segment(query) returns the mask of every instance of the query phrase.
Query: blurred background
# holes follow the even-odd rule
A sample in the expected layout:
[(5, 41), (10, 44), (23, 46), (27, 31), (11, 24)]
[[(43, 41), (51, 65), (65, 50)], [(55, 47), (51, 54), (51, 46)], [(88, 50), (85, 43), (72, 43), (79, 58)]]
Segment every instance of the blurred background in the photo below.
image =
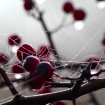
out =
[[(74, 25), (75, 23), (74, 19), (72, 14), (67, 14), (63, 11), (62, 7), (65, 2), (67, 2), (67, 0), (35, 0), (40, 11), (43, 11), (44, 15), (44, 20), (49, 31), (52, 31), (58, 28), (59, 25), (62, 24), (62, 20), (66, 21), (65, 22), (64, 26), (60, 27), (59, 30), (55, 31), (52, 35), (52, 39), (56, 49), (59, 55), (63, 58), (61, 62), (67, 62), (65, 63), (72, 61), (80, 62), (85, 60), (88, 56), (96, 56), (101, 59), (105, 58), (104, 50), (104, 46), (102, 45), (102, 41), (104, 37), (105, 31), (105, 16), (104, 11), (105, 13), (104, 5), (105, 7), (105, 1), (104, 3), (99, 5), (99, 1), (95, 0), (69, 0), (68, 1), (72, 2), (73, 6), (77, 9), (82, 9), (85, 11), (86, 15), (85, 19), (82, 22), (84, 23), (83, 27), (79, 29), (80, 25), (79, 27)], [(28, 43), (32, 45), (37, 51), (39, 47), (44, 44), (50, 45), (50, 44), (46, 35), (46, 32), (44, 31), (40, 21), (34, 18), (24, 9), (23, 4), (23, 0), (0, 0), (0, 48), (0, 52), (4, 53), (10, 57), (10, 59), (11, 63), (17, 60), (18, 60), (16, 53), (11, 52), (11, 47), (8, 43), (7, 41), (9, 36), (14, 34), (18, 35), (21, 39), (21, 45), (25, 43)], [(0, 90), (0, 102), (2, 102), (11, 98), (11, 94), (8, 89), (9, 88), (5, 88)], [(82, 104), (89, 105), (95, 105), (94, 103), (90, 102), (90, 95), (86, 95), (81, 97), (77, 100), (77, 105), (84, 105)], [(104, 90), (101, 89), (93, 93), (95, 94), (98, 101), (99, 101), (100, 105), (103, 105), (105, 102), (104, 98), (105, 96)], [(17, 89), (22, 92), (22, 94), (26, 95), (33, 94), (38, 94), (35, 92), (27, 91), (27, 89), (23, 89), (21, 86), (16, 84)], [(62, 74), (60, 75), (69, 75), (64, 71), (60, 71), (58, 72)], [(7, 72), (11, 72), (11, 67), (7, 68)], [(71, 103), (67, 101), (68, 105), (72, 105)], [(57, 91), (57, 88), (52, 90)]]

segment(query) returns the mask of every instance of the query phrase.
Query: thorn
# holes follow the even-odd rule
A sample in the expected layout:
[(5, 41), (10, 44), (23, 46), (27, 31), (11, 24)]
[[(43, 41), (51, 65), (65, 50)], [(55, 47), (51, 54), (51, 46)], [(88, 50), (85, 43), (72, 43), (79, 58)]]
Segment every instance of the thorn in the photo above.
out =
[(89, 60), (91, 61), (88, 63), (84, 69), (84, 70), (89, 71), (90, 71), (92, 64), (93, 60)]
[(90, 61), (86, 66), (83, 71), (84, 72), (82, 76), (84, 75), (87, 80), (91, 79), (89, 78), (91, 74), (90, 71), (92, 64), (93, 61), (91, 59)]

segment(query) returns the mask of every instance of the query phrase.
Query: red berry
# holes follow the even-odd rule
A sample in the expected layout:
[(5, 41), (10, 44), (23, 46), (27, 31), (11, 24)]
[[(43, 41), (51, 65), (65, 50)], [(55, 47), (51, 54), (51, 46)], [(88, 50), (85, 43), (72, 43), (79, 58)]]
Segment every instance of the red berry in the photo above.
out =
[(75, 20), (84, 20), (85, 16), (86, 18), (86, 13), (81, 9), (77, 9), (79, 10), (75, 10), (73, 15)]
[(103, 0), (96, 0), (99, 1), (105, 1)]
[(24, 68), (22, 67), (22, 63), (21, 63), (17, 61), (13, 63), (12, 68), (12, 72), (15, 73), (24, 73)]
[(73, 11), (73, 6), (71, 2), (67, 2), (66, 3), (65, 2), (63, 6), (63, 10), (65, 13), (69, 13)]
[(33, 0), (24, 0), (24, 9), (28, 11), (33, 9), (34, 5), (34, 4)]
[(43, 76), (47, 81), (50, 77), (51, 79), (51, 77), (53, 74), (54, 69), (52, 65), (48, 62), (46, 61), (42, 61), (44, 62), (40, 62), (37, 66), (35, 71), (36, 73), (37, 74)]
[(44, 45), (40, 46), (40, 47), (37, 52), (38, 56), (49, 56), (49, 55), (51, 51), (51, 50), (50, 46)]
[(17, 56), (20, 61), (22, 61), (28, 56), (32, 55), (36, 56), (36, 52), (33, 47), (34, 46), (32, 46), (29, 44), (24, 44), (20, 46), (17, 51)]
[(44, 81), (43, 77), (38, 75), (34, 72), (30, 72), (27, 78), (27, 82), (31, 89), (33, 90), (40, 89), (42, 86), (44, 82)]
[(9, 57), (5, 54), (4, 53), (0, 53), (0, 63), (5, 64), (9, 61)]
[(49, 104), (51, 105), (66, 105), (66, 103), (62, 101), (57, 101), (55, 102)]
[(31, 72), (35, 71), (36, 67), (40, 61), (38, 57), (34, 56), (27, 56), (23, 62), (23, 67), (24, 67), (26, 71)]
[(105, 46), (105, 36), (102, 41), (102, 45)]
[(89, 62), (91, 59), (93, 63), (92, 62), (91, 69), (96, 69), (94, 68), (99, 67), (98, 64), (98, 63), (100, 59), (97, 57), (90, 57), (86, 59), (85, 62)]
[(18, 35), (14, 34), (15, 35), (10, 35), (8, 38), (8, 44), (11, 45), (19, 45), (21, 43), (21, 39)]

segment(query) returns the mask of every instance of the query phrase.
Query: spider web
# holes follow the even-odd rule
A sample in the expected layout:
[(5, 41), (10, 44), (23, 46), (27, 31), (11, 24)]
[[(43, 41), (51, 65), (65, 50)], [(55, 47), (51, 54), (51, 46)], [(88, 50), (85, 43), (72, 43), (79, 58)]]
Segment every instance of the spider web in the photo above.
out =
[[(101, 45), (101, 41), (103, 37), (104, 34), (105, 20), (101, 21), (100, 24), (98, 25), (99, 22), (98, 22), (95, 20), (94, 19), (96, 16), (100, 18), (100, 17), (104, 17), (103, 14), (104, 14), (104, 10), (99, 10), (95, 15), (95, 13), (91, 16), (87, 18), (84, 24), (84, 30), (82, 31), (77, 31), (73, 26), (69, 20), (69, 18), (67, 18), (71, 16), (66, 17), (67, 19), (66, 25), (56, 28), (54, 30), (60, 30), (57, 32), (53, 34), (55, 34), (52, 39), (55, 43), (56, 47), (56, 49), (51, 49), (52, 51), (55, 50), (59, 53), (55, 56), (51, 51), (47, 52), (50, 53), (51, 61), (59, 63), (57, 60), (58, 58), (56, 57), (60, 56), (61, 60), (60, 61), (63, 67), (64, 67), (63, 70), (56, 69), (59, 67), (54, 63), (53, 65), (56, 70), (56, 72), (62, 76), (75, 78), (81, 74), (79, 71), (80, 68), (79, 67), (74, 70), (73, 71), (73, 66), (76, 64), (83, 64), (84, 62), (85, 57), (91, 56), (95, 56), (94, 55), (99, 57), (99, 61), (105, 60), (104, 59), (104, 46)], [(17, 60), (18, 60), (15, 52), (15, 54), (11, 52), (11, 48), (6, 41), (6, 39), (8, 36), (8, 34), (6, 33), (1, 33), (1, 39), (4, 35), (4, 38), (0, 40), (1, 46), (5, 46), (4, 50), (6, 51), (5, 54), (5, 55), (9, 55), (10, 59), (7, 65), (8, 66), (3, 66), (10, 78), (12, 78), (14, 74), (15, 73), (11, 73), (11, 71), (12, 63)], [(33, 44), (35, 49), (39, 49), (38, 48), (39, 45), (49, 43), (45, 37), (46, 37), (44, 30), (43, 32), (36, 32), (35, 34), (39, 35), (40, 36), (37, 42), (37, 39), (35, 35), (32, 36), (32, 40), (27, 34), (27, 43), (31, 44), (31, 41), (34, 40), (35, 42), (34, 44), (32, 43)], [(50, 7), (50, 10), (49, 10), (54, 19), (55, 23), (59, 23), (59, 18), (58, 16), (52, 8), (47, 4), (48, 7)], [(29, 33), (29, 28), (31, 24), (31, 19), (29, 24), (29, 22), (27, 22), (27, 33)], [(0, 102), (5, 101), (13, 97), (7, 96), (9, 97), (0, 100)], [(46, 60), (48, 59), (48, 55), (47, 54), (44, 56), (39, 56), (42, 58)], [(99, 63), (99, 67), (98, 70), (102, 68), (103, 69), (105, 68), (104, 65), (103, 65)], [(65, 82), (59, 78), (59, 79), (55, 80), (58, 82)], [(27, 87), (25, 90), (23, 89), (19, 91), (22, 93), (26, 91), (27, 91)], [(66, 66), (67, 64), (71, 64), (70, 68), (69, 70)], [(24, 38), (26, 34), (21, 34), (22, 36), (20, 37)], [(61, 23), (65, 21), (65, 17), (64, 16)], [(65, 34), (63, 35), (65, 36), (60, 37), (61, 33)], [(104, 74), (102, 74), (99, 78), (104, 77)], [(20, 86), (25, 83), (21, 83), (23, 84), (18, 84), (18, 86)], [(41, 43), (38, 42), (41, 37)], [(42, 49), (41, 53), (44, 53), (44, 50)], [(25, 73), (21, 73), (26, 76), (27, 74)], [(50, 29), (49, 31), (53, 31), (53, 29)], [(79, 33), (78, 38), (77, 35), (76, 37), (77, 33)], [(72, 31), (68, 31), (69, 28)], [(3, 89), (0, 90), (2, 93)], [(4, 89), (5, 92), (7, 90), (5, 89)], [(97, 69), (97, 68), (98, 67), (94, 68)], [(92, 27), (94, 26), (95, 28)], [(71, 34), (68, 34), (69, 33)], [(8, 91), (8, 88), (7, 89)]]

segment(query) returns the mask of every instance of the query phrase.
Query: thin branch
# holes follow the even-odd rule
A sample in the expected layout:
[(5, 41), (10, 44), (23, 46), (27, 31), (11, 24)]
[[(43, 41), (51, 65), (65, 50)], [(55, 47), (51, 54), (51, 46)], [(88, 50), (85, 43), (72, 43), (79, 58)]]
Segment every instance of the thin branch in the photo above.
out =
[(11, 92), (14, 96), (18, 94), (19, 94), (19, 93), (13, 85), (6, 74), (6, 73), (0, 66), (0, 73), (5, 82), (6, 86), (7, 85)]
[(64, 14), (63, 18), (58, 26), (54, 29), (49, 32), (54, 33), (60, 30), (64, 25), (67, 19), (66, 20), (67, 15), (66, 18)]

